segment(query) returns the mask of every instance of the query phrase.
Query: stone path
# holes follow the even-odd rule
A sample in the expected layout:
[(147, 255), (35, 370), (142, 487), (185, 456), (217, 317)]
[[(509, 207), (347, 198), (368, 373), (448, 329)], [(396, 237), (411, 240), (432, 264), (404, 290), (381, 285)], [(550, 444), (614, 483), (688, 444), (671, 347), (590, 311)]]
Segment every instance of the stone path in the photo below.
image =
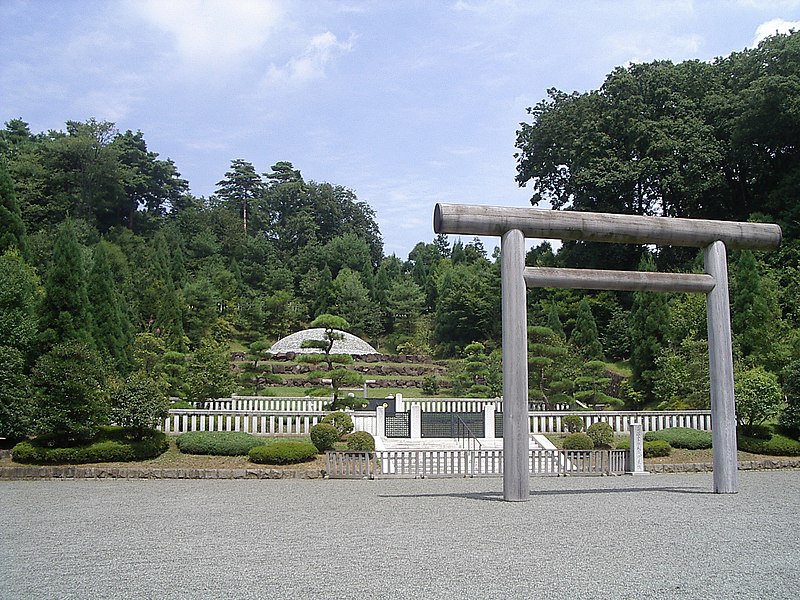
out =
[(740, 494), (711, 495), (711, 473), (630, 477), (531, 479), (531, 499), (524, 503), (502, 503), (502, 482), (497, 479), (339, 481), (303, 480), (116, 480), (0, 481), (0, 598), (168, 598), (387, 598), (578, 598), (794, 598), (800, 586), (800, 547), (797, 536), (800, 507), (800, 471), (740, 472)]

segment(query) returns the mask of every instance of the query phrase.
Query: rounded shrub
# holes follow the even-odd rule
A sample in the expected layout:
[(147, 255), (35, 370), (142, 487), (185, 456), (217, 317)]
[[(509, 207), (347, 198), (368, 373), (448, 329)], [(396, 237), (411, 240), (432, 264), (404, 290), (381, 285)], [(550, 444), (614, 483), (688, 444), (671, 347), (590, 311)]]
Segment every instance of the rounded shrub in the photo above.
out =
[(592, 424), (588, 429), (586, 433), (592, 440), (595, 448), (607, 448), (613, 446), (614, 434), (613, 429), (607, 422), (600, 422)]
[(322, 419), (322, 423), (332, 424), (337, 429), (339, 438), (340, 439), (353, 431), (354, 425), (351, 416), (341, 411), (337, 411), (327, 415)]
[(672, 446), (666, 441), (662, 440), (644, 441), (643, 448), (643, 454), (645, 458), (669, 456), (671, 454)]
[(362, 451), (371, 452), (375, 451), (375, 441), (373, 436), (369, 433), (365, 431), (359, 431), (350, 435), (347, 441), (347, 449), (354, 451)]
[(176, 439), (176, 445), (181, 452), (188, 454), (234, 456), (245, 456), (252, 448), (265, 444), (264, 440), (250, 434), (242, 432), (205, 432), (196, 431), (184, 433)]
[(141, 440), (130, 439), (133, 434), (130, 429), (118, 427), (102, 427), (94, 440), (83, 445), (60, 447), (55, 445), (53, 436), (44, 436), (28, 441), (18, 443), (12, 450), (12, 460), (19, 463), (30, 464), (73, 464), (111, 462), (127, 462), (155, 458), (167, 450), (169, 443), (164, 433), (146, 429)]
[(738, 437), (738, 449), (749, 453), (779, 456), (800, 456), (800, 441), (779, 434), (775, 434), (768, 440), (740, 435)]
[(677, 427), (651, 432), (647, 432), (644, 437), (645, 441), (663, 440), (669, 443), (673, 448), (694, 449), (707, 449), (712, 447), (712, 437), (709, 432), (697, 430), (692, 428), (685, 428)]
[(309, 461), (315, 458), (317, 454), (317, 449), (313, 444), (301, 441), (284, 440), (280, 440), (267, 445), (258, 446), (251, 449), (248, 454), (250, 461), (260, 464), (270, 464), (275, 465), (288, 464), (292, 464)]
[(332, 424), (323, 422), (313, 426), (310, 430), (310, 436), (313, 444), (319, 452), (323, 452), (333, 449), (340, 436), (339, 431)]
[(569, 435), (564, 439), (563, 448), (569, 450), (590, 450), (594, 448), (594, 443), (591, 437), (584, 433), (577, 432)]
[(582, 432), (584, 428), (584, 421), (580, 416), (576, 415), (569, 415), (562, 418), (562, 423), (564, 427), (569, 433), (573, 433)]

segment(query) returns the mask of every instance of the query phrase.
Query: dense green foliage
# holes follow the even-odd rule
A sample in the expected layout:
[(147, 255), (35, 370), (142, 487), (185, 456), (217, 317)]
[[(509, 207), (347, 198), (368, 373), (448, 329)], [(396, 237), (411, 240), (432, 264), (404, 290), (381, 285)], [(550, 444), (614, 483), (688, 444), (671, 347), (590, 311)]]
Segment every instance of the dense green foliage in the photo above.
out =
[(375, 441), (373, 436), (369, 433), (365, 431), (359, 431), (351, 434), (347, 440), (347, 449), (353, 451), (358, 451), (375, 452)]
[(800, 441), (779, 434), (775, 434), (768, 439), (739, 435), (737, 439), (738, 448), (742, 451), (758, 454), (781, 456), (800, 456)]
[(33, 464), (74, 464), (104, 462), (125, 462), (147, 460), (158, 456), (167, 450), (169, 443), (165, 435), (161, 432), (150, 430), (140, 437), (138, 432), (119, 427), (105, 427), (98, 430), (97, 436), (81, 445), (66, 447), (59, 445), (59, 440), (51, 435), (47, 435), (18, 443), (12, 450), (12, 457), (15, 462)]
[(310, 430), (310, 437), (313, 444), (320, 453), (333, 449), (336, 443), (341, 437), (339, 430), (332, 424), (323, 422), (313, 426)]
[(590, 450), (595, 448), (594, 443), (591, 437), (585, 433), (578, 432), (570, 434), (563, 440), (562, 448), (568, 450)]
[(176, 440), (176, 445), (180, 451), (187, 454), (233, 456), (246, 456), (251, 449), (265, 444), (265, 440), (244, 432), (187, 432), (180, 435)]
[(706, 449), (712, 447), (712, 438), (711, 433), (690, 428), (675, 427), (662, 430), (645, 433), (644, 437), (645, 441), (663, 440), (667, 442), (674, 448), (695, 449)]
[(610, 448), (613, 444), (614, 434), (613, 429), (607, 422), (597, 422), (589, 426), (586, 433), (593, 441), (594, 447), (599, 448)]
[(753, 428), (778, 415), (782, 407), (783, 401), (781, 390), (777, 377), (773, 374), (766, 371), (760, 366), (738, 372), (735, 381), (735, 395), (737, 420), (740, 425), (746, 428)]
[(250, 461), (260, 464), (271, 464), (275, 465), (290, 464), (305, 462), (312, 460), (317, 456), (317, 449), (313, 444), (301, 441), (284, 440), (280, 440), (267, 445), (258, 446), (251, 449), (248, 454)]
[(562, 418), (562, 423), (564, 427), (569, 433), (573, 433), (582, 432), (584, 428), (584, 421), (580, 416), (576, 415), (569, 415)]
[(339, 439), (340, 439), (352, 432), (354, 428), (354, 424), (351, 416), (343, 412), (337, 411), (326, 415), (320, 423), (329, 424), (335, 427), (338, 433)]
[(645, 441), (643, 445), (643, 454), (645, 458), (649, 458), (669, 456), (671, 454), (672, 446), (668, 441), (659, 439), (657, 440)]

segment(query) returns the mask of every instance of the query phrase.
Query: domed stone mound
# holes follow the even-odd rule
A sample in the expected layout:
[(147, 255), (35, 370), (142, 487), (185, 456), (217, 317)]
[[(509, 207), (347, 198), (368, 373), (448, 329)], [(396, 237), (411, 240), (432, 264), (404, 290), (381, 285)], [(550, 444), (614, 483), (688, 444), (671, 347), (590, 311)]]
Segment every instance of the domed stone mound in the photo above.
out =
[[(314, 348), (301, 348), (304, 340), (325, 340), (325, 328), (314, 328), (294, 333), (279, 340), (268, 351), (273, 354), (287, 353), (291, 352), (304, 354), (315, 353), (321, 353), (321, 350)], [(357, 356), (378, 353), (373, 347), (359, 337), (343, 331), (336, 332), (343, 335), (344, 339), (334, 341), (331, 353), (336, 354), (345, 354)]]

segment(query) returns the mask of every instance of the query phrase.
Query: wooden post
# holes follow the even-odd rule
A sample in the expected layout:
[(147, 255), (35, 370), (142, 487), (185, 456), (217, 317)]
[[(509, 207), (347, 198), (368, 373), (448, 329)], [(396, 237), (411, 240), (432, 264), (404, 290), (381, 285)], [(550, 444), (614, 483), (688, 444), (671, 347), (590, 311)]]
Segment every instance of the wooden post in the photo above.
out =
[(503, 455), (504, 467), (503, 480), (504, 500), (509, 501), (527, 501), (529, 497), (529, 471), (528, 466), (529, 444), (528, 408), (527, 321), (526, 285), (523, 277), (525, 254), (525, 238), (520, 230), (511, 230), (503, 234), (501, 240), (502, 329), (503, 387), (504, 396), (503, 419)]
[(709, 351), (711, 391), (714, 493), (736, 493), (738, 489), (736, 424), (732, 351), (726, 251), (725, 243), (718, 241), (706, 247), (704, 254), (705, 271), (715, 278), (715, 287), (707, 296), (707, 320)]

